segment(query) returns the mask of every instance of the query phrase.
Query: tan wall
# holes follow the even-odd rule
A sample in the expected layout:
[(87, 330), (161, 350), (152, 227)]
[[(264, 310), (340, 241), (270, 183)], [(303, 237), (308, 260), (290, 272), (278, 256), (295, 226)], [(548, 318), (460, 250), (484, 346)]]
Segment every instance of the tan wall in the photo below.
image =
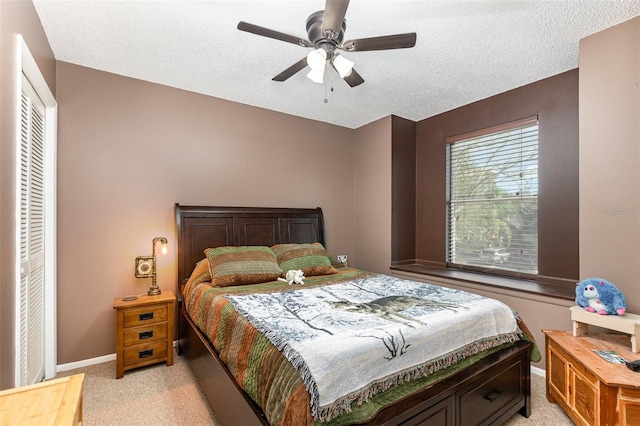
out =
[(638, 266), (640, 259), (640, 17), (585, 38), (580, 43), (580, 278), (603, 277), (613, 282), (625, 293), (629, 311), (640, 314), (640, 270)]
[(350, 266), (358, 265), (359, 268), (376, 272), (388, 273), (391, 262), (391, 129), (392, 120), (390, 116), (369, 124), (357, 130), (356, 145), (356, 154), (354, 164), (354, 206), (355, 214), (354, 218), (356, 262), (349, 262)]
[(52, 93), (55, 93), (55, 62), (52, 51), (45, 36), (38, 17), (31, 1), (0, 1), (0, 389), (14, 386), (15, 268), (15, 239), (16, 229), (15, 224), (16, 150), (16, 101), (17, 97), (16, 54), (17, 34), (21, 34), (43, 75)]
[(354, 195), (353, 172), (354, 147), (352, 130), (166, 87), (65, 63), (57, 63), (57, 97), (59, 105), (58, 178), (58, 364), (115, 353), (115, 317), (111, 306), (114, 297), (145, 292), (150, 284), (150, 279), (135, 279), (133, 267), (135, 256), (151, 255), (151, 241), (156, 235), (169, 238), (170, 255), (158, 257), (158, 283), (162, 290), (174, 290), (177, 273), (174, 203), (189, 205), (323, 207), (326, 228), (326, 242), (330, 252), (354, 255), (353, 204)]

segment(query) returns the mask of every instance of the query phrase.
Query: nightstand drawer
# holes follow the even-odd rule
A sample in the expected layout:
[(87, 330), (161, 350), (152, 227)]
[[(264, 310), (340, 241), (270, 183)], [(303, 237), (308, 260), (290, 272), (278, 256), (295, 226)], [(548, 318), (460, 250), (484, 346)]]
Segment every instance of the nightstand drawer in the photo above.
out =
[(124, 338), (124, 346), (127, 347), (132, 345), (162, 340), (166, 342), (167, 334), (167, 322), (163, 322), (135, 327), (127, 328), (123, 330)]
[(124, 349), (124, 366), (126, 367), (132, 365), (142, 365), (142, 363), (151, 362), (157, 359), (162, 359), (167, 357), (167, 341), (160, 341), (158, 342), (153, 342), (137, 345)]
[(125, 328), (160, 322), (167, 321), (167, 307), (165, 303), (161, 305), (154, 305), (143, 307), (126, 309), (124, 312), (124, 326)]

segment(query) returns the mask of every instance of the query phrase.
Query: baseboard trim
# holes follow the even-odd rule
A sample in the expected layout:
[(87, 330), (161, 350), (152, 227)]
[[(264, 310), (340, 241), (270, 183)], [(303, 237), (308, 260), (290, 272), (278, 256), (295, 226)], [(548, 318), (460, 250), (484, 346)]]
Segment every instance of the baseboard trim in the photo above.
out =
[(531, 373), (536, 375), (541, 376), (546, 378), (546, 370), (533, 366), (531, 366)]
[(63, 364), (58, 365), (56, 369), (57, 372), (61, 372), (89, 366), (102, 363), (116, 360), (116, 354), (115, 353), (106, 355), (89, 359), (82, 360), (74, 362)]
[[(57, 365), (56, 372), (60, 372), (86, 367), (88, 366), (116, 360), (116, 353), (111, 354), (93, 358), (78, 361), (64, 364)], [(178, 342), (173, 340), (173, 347), (175, 348)]]

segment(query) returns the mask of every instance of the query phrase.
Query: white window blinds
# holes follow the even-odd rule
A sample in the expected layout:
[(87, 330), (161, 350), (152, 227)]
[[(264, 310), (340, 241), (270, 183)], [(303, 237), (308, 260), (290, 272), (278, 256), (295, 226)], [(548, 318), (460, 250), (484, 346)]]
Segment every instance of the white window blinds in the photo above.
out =
[(447, 261), (450, 266), (489, 271), (499, 271), (510, 275), (537, 274), (538, 222), (538, 126), (536, 117), (449, 139), (447, 147), (447, 178), (448, 236)]

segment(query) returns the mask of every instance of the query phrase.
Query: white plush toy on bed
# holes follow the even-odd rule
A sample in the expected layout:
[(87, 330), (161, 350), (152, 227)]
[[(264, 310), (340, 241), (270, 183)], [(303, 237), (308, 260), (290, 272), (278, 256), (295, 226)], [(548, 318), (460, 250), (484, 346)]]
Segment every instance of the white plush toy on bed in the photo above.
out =
[(278, 278), (278, 280), (286, 282), (290, 285), (295, 284), (300, 284), (300, 285), (304, 284), (303, 280), (306, 278), (301, 270), (288, 270), (285, 275), (285, 278)]

